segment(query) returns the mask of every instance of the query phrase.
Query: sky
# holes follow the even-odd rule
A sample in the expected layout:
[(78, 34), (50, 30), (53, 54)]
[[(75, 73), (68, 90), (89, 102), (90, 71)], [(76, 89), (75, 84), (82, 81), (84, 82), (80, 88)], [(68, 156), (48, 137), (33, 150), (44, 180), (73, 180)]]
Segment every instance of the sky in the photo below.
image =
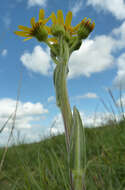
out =
[[(125, 21), (125, 0), (65, 0), (61, 1), (55, 0), (1, 0), (0, 9), (0, 93), (0, 130), (7, 121), (6, 126), (0, 135), (0, 146), (6, 146), (13, 123), (12, 117), (7, 123), (8, 118), (15, 112), (18, 95), (19, 95), (19, 100), (18, 104), (14, 130), (12, 139), (10, 143), (19, 141), (23, 141), (29, 143), (39, 141), (40, 139), (50, 135), (60, 133), (64, 131), (63, 123), (59, 108), (56, 106), (55, 91), (53, 81), (54, 64), (51, 59), (49, 49), (45, 44), (41, 43), (34, 39), (24, 42), (23, 37), (15, 36), (14, 31), (18, 30), (18, 25), (21, 25), (30, 27), (30, 20), (33, 16), (38, 21), (39, 9), (45, 9), (45, 16), (48, 17), (53, 12), (57, 13), (57, 9), (63, 9), (64, 18), (69, 10), (73, 12), (72, 25), (74, 26), (80, 22), (84, 17), (91, 18), (95, 23), (95, 28), (88, 38), (82, 42), (80, 49), (72, 54), (69, 61), (69, 72), (67, 80), (68, 92), (72, 110), (74, 105), (78, 108), (84, 125), (88, 127), (92, 126), (96, 127), (103, 123), (113, 116), (113, 110), (119, 118), (120, 100), (120, 87), (122, 90), (121, 98), (123, 107), (125, 107)], [(108, 89), (111, 89), (112, 92), (117, 104), (117, 110), (109, 93)]]

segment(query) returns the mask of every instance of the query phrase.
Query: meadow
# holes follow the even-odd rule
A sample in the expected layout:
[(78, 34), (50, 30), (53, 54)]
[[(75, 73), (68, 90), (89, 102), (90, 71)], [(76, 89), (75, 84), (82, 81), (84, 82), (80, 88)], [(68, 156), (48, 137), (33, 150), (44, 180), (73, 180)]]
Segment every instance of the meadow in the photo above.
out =
[[(8, 148), (0, 175), (0, 190), (69, 190), (70, 188), (68, 170), (68, 163), (66, 149), (65, 138), (64, 134), (57, 134), (59, 135), (49, 137), (36, 143), (27, 144), (21, 143), (12, 146)], [(93, 128), (85, 128), (86, 146), (86, 155), (87, 163), (84, 168), (86, 190), (125, 190), (125, 121), (123, 120), (118, 123), (114, 122), (109, 122), (104, 126)], [(0, 157), (1, 159), (5, 150), (4, 148), (0, 148)]]

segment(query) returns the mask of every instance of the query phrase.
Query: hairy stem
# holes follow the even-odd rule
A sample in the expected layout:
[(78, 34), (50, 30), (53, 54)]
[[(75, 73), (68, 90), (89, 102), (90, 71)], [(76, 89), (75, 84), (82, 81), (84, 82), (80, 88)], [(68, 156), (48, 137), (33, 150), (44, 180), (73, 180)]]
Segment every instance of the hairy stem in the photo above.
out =
[(60, 108), (62, 115), (64, 123), (65, 130), (66, 142), (67, 147), (67, 151), (69, 151), (70, 135), (71, 128), (72, 124), (72, 114), (69, 101), (67, 90), (66, 81), (66, 77), (68, 73), (68, 68), (66, 63), (61, 62), (59, 63), (58, 63), (55, 69), (54, 74), (54, 82), (56, 93), (56, 102), (58, 107)]

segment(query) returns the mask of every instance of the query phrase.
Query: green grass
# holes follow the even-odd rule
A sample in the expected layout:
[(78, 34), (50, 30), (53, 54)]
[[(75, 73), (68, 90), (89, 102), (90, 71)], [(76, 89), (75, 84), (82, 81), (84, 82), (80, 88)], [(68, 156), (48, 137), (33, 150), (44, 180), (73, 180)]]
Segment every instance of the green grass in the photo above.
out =
[[(16, 146), (9, 147), (5, 158), (3, 168), (0, 174), (0, 190), (70, 190), (68, 171), (68, 164), (66, 152), (65, 138), (64, 135), (58, 135), (46, 139), (38, 143), (26, 144), (20, 144)], [(86, 128), (85, 131), (86, 138), (87, 158), (87, 166), (85, 166), (85, 174), (86, 190), (125, 190), (125, 122), (120, 122), (122, 123), (118, 125), (107, 126), (95, 128)], [(4, 151), (2, 147), (0, 150), (0, 157), (1, 159)]]

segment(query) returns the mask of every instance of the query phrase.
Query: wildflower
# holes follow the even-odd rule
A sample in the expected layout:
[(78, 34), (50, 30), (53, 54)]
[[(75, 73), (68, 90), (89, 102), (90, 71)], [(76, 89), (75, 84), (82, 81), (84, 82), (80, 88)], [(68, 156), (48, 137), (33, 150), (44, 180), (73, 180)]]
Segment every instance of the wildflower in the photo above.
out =
[(93, 30), (95, 26), (95, 25), (94, 21), (93, 23), (91, 23), (91, 19), (88, 19), (87, 21), (86, 16), (81, 22), (77, 28), (78, 28), (78, 32), (77, 33), (79, 38), (82, 39), (86, 39), (88, 36)]
[(54, 11), (51, 15), (51, 19), (53, 24), (52, 27), (52, 33), (54, 36), (58, 36), (60, 34), (65, 34), (66, 32), (70, 34), (71, 36), (73, 32), (71, 25), (72, 16), (72, 12), (70, 11), (67, 13), (65, 22), (64, 24), (64, 19), (62, 10), (58, 10), (57, 13), (57, 19), (55, 14)]
[[(39, 19), (36, 23), (34, 16), (31, 20), (31, 28), (24, 26), (18, 26), (23, 31), (17, 31), (14, 33), (20, 36), (26, 37), (25, 41), (34, 37), (38, 39), (38, 41), (42, 41), (46, 43), (50, 48), (50, 54), (53, 61), (56, 65), (54, 72), (53, 78), (56, 95), (56, 105), (61, 109), (62, 116), (64, 123), (66, 142), (67, 151), (68, 155), (70, 176), (70, 182), (71, 186), (74, 190), (78, 190), (85, 189), (84, 175), (84, 169), (86, 165), (86, 153), (85, 132), (79, 112), (74, 105), (73, 111), (73, 115), (72, 113), (69, 101), (66, 84), (66, 80), (69, 71), (68, 64), (69, 59), (72, 52), (79, 49), (82, 43), (82, 39), (87, 38), (90, 33), (94, 29), (95, 23), (91, 23), (91, 20), (85, 18), (78, 24), (75, 27), (71, 26), (72, 17), (72, 13), (73, 12), (69, 11), (66, 16), (65, 23), (62, 10), (57, 10), (57, 16), (52, 12), (51, 16), (46, 19), (44, 17), (44, 10), (40, 10), (39, 15)], [(51, 27), (46, 26), (46, 24), (51, 17), (52, 23), (53, 23)], [(48, 39), (48, 35), (53, 35), (54, 37)], [(53, 42), (52, 44), (49, 42)]]
[[(42, 8), (39, 13), (39, 18), (38, 22), (35, 22), (35, 18), (33, 18), (35, 17), (31, 18), (31, 25), (32, 27), (31, 28), (24, 26), (20, 25), (17, 27), (23, 31), (15, 31), (15, 34), (23, 37), (25, 37), (27, 38), (23, 40), (25, 41), (31, 39), (34, 37), (36, 37), (38, 41), (46, 41), (48, 37), (49, 34), (51, 34), (51, 30), (50, 27), (46, 26), (45, 24), (49, 21), (50, 17), (49, 17), (45, 19), (44, 16), (44, 11)], [(47, 40), (51, 41), (55, 41), (54, 40), (53, 38), (51, 38)]]

